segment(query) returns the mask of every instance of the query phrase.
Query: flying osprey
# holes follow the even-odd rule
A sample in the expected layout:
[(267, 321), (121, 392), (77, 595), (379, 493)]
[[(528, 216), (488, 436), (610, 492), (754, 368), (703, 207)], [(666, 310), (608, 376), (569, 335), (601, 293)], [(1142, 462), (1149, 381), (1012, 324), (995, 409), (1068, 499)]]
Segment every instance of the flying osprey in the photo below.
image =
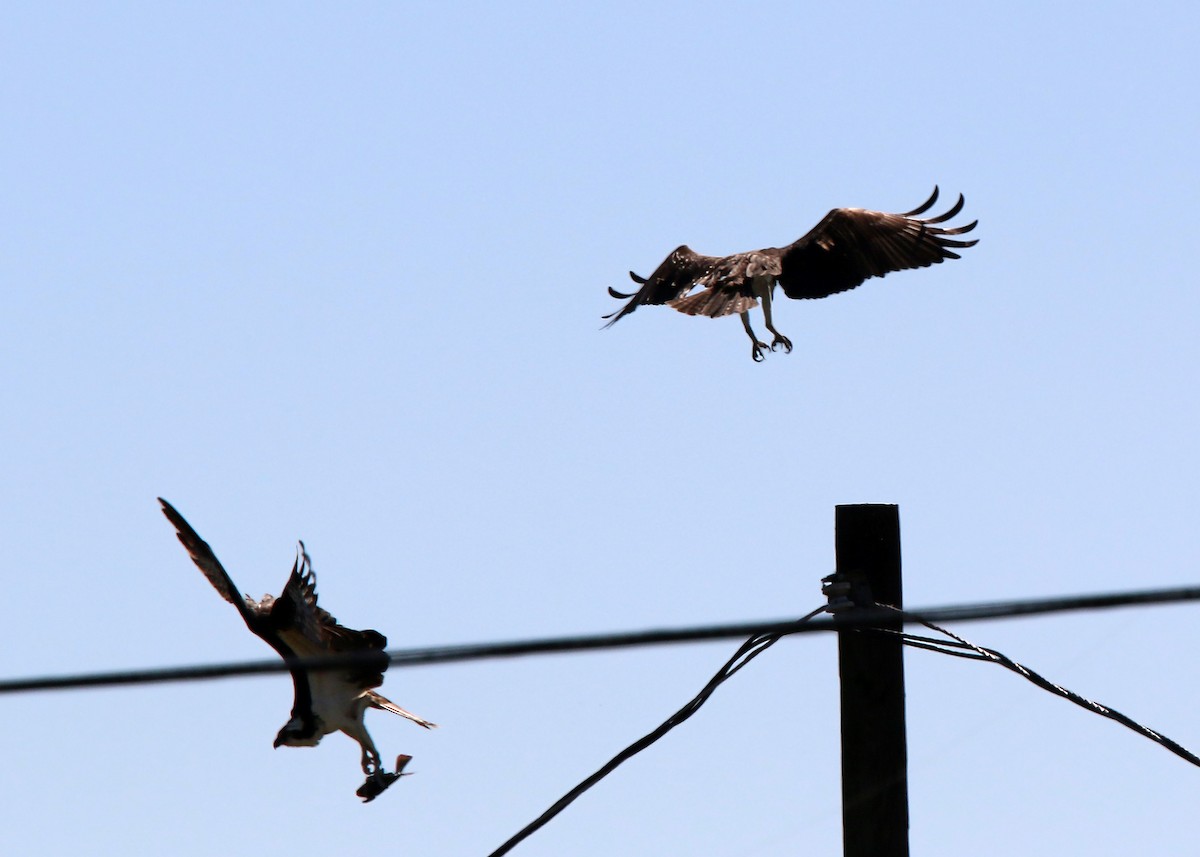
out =
[[(792, 341), (777, 331), (772, 322), (772, 295), (776, 285), (782, 286), (785, 296), (795, 299), (821, 298), (854, 288), (870, 277), (880, 277), (894, 271), (923, 267), (961, 257), (950, 248), (968, 248), (978, 242), (947, 238), (972, 231), (978, 221), (952, 229), (938, 227), (959, 213), (965, 201), (961, 194), (953, 207), (941, 216), (919, 219), (939, 198), (936, 185), (931, 196), (922, 206), (900, 215), (855, 208), (836, 208), (803, 237), (783, 248), (773, 247), (721, 257), (702, 256), (684, 245), (673, 251), (648, 279), (629, 271), (630, 278), (641, 287), (635, 293), (623, 293), (609, 287), (612, 297), (629, 301), (621, 309), (605, 316), (608, 328), (643, 304), (665, 304), (688, 315), (703, 315), (715, 318), (738, 312), (752, 343), (752, 358), (762, 362), (767, 345), (758, 340), (750, 325), (749, 310), (762, 301), (765, 326), (775, 336), (769, 350), (782, 346), (790, 354)], [(702, 287), (704, 291), (688, 296), (695, 287)]]
[(211, 549), (171, 504), (159, 497), (164, 514), (177, 530), (177, 536), (199, 569), (224, 599), (235, 605), (249, 629), (286, 660), (363, 652), (363, 665), (330, 670), (290, 669), (294, 687), (294, 703), (289, 721), (279, 731), (273, 746), (315, 747), (324, 735), (340, 730), (360, 744), (362, 751), (362, 769), (368, 778), (357, 794), (369, 802), (399, 777), (410, 756), (399, 756), (395, 774), (384, 771), (380, 755), (364, 724), (364, 711), (372, 707), (397, 714), (429, 729), (436, 725), (398, 706), (372, 689), (381, 685), (387, 665), (385, 636), (374, 630), (357, 631), (341, 625), (317, 604), (316, 579), (302, 541), (288, 582), (279, 598), (266, 594), (261, 601), (241, 595)]

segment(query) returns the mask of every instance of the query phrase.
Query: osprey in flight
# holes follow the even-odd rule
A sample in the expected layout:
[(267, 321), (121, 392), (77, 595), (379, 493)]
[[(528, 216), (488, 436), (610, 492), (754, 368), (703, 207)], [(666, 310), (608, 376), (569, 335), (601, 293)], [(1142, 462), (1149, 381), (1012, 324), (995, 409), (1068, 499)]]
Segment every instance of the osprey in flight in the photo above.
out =
[(375, 630), (358, 631), (344, 627), (317, 604), (314, 573), (302, 541), (288, 582), (279, 598), (267, 595), (260, 601), (241, 595), (211, 549), (172, 505), (159, 497), (164, 514), (175, 527), (179, 539), (195, 563), (223, 598), (234, 605), (251, 631), (270, 645), (284, 660), (364, 653), (363, 665), (326, 670), (291, 668), (295, 699), (289, 721), (279, 731), (273, 746), (315, 747), (324, 735), (340, 730), (360, 744), (362, 751), (362, 769), (368, 778), (357, 794), (369, 802), (399, 777), (410, 756), (399, 756), (395, 774), (384, 771), (380, 755), (364, 724), (364, 712), (370, 707), (398, 714), (428, 729), (436, 725), (398, 706), (372, 689), (381, 685), (388, 662), (385, 652), (387, 639)]
[[(644, 304), (665, 304), (688, 315), (703, 315), (714, 318), (738, 313), (752, 342), (752, 358), (762, 362), (767, 345), (759, 340), (750, 326), (749, 310), (761, 301), (765, 326), (775, 336), (769, 350), (782, 346), (790, 354), (793, 343), (775, 329), (772, 319), (772, 295), (776, 284), (792, 299), (821, 298), (854, 288), (870, 277), (881, 277), (893, 271), (924, 267), (960, 257), (952, 248), (972, 247), (978, 241), (949, 238), (972, 231), (977, 221), (953, 229), (939, 226), (957, 215), (964, 205), (964, 197), (939, 217), (919, 218), (937, 201), (939, 189), (935, 186), (932, 196), (920, 207), (900, 215), (855, 208), (834, 208), (807, 234), (784, 248), (773, 247), (721, 257), (703, 256), (682, 245), (672, 252), (647, 279), (629, 271), (631, 279), (641, 287), (634, 293), (622, 293), (610, 287), (608, 291), (615, 298), (629, 301), (620, 309), (606, 316), (606, 329)], [(697, 286), (704, 290), (688, 295)]]

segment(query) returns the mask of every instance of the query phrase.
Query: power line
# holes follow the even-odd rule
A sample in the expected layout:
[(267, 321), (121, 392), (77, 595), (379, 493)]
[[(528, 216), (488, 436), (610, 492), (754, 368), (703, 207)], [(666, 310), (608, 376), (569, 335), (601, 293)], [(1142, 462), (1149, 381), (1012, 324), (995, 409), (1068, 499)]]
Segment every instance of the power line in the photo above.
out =
[[(928, 621), (922, 621), (921, 624), (950, 638), (949, 641), (900, 633), (903, 643), (949, 655), (993, 663), (1004, 667), (1028, 680), (1036, 686), (1054, 695), (1065, 699), (1091, 712), (1112, 720), (1157, 743), (1191, 764), (1200, 767), (1200, 758), (1173, 740), (1141, 724), (1124, 714), (1080, 695), (1062, 686), (1052, 682), (1033, 670), (1013, 660), (999, 651), (977, 645), (961, 636)], [(895, 608), (884, 608), (901, 613), (906, 612)]]
[[(789, 634), (874, 626), (884, 619), (894, 619), (894, 613), (886, 609), (863, 607), (839, 619), (817, 619), (804, 623), (791, 619), (571, 636), (515, 641), (467, 644), (395, 650), (387, 654), (391, 667), (402, 667), (543, 654), (723, 640), (770, 633)], [(286, 660), (281, 659), (11, 679), (0, 681), (0, 694), (200, 680), (283, 672), (293, 669), (339, 669), (380, 658), (378, 652)], [(904, 622), (961, 622), (1200, 600), (1200, 586), (1194, 586), (1100, 594), (994, 602), (905, 610)]]
[[(791, 632), (758, 633), (745, 641), (697, 695), (657, 727), (622, 750), (595, 772), (575, 786), (541, 815), (487, 856), (499, 857), (510, 852), (515, 846), (546, 824), (589, 789), (627, 760), (656, 742), (668, 732), (688, 719), (708, 700), (720, 685), (786, 634)], [(808, 622), (826, 609), (824, 605), (800, 619), (798, 625)]]
[[(930, 615), (936, 611), (907, 611), (877, 603), (841, 615), (838, 622), (843, 628), (860, 627), (863, 632), (898, 634), (905, 644), (945, 654), (999, 664), (1026, 678), (1038, 686), (1091, 711), (1114, 720), (1163, 746), (1193, 764), (1200, 765), (1200, 759), (1177, 743), (1115, 711), (1050, 682), (1037, 673), (994, 650), (981, 647), (950, 631), (922, 618), (917, 614)], [(811, 620), (825, 610), (823, 606), (783, 629), (751, 635), (696, 696), (652, 731), (632, 743), (561, 797), (537, 818), (507, 840), (487, 857), (502, 857), (564, 810), (579, 797), (624, 762), (662, 738), (665, 734), (691, 717), (712, 695), (721, 684), (784, 636), (820, 628), (820, 623)], [(876, 628), (880, 617), (920, 624), (950, 638), (945, 640)], [(1098, 596), (1074, 600), (1109, 607), (1124, 603), (1161, 603), (1145, 598), (1146, 593), (1138, 593), (1136, 599), (1126, 602), (1122, 596)], [(1015, 615), (1050, 611), (1025, 609), (1033, 603), (1026, 602)], [(985, 618), (981, 607), (964, 609), (976, 614), (971, 618)], [(1054, 599), (1041, 605), (1058, 604), (1060, 610), (1067, 599)], [(990, 605), (986, 611), (999, 608), (1007, 610), (1017, 605)], [(936, 612), (944, 614), (959, 608), (944, 608)]]

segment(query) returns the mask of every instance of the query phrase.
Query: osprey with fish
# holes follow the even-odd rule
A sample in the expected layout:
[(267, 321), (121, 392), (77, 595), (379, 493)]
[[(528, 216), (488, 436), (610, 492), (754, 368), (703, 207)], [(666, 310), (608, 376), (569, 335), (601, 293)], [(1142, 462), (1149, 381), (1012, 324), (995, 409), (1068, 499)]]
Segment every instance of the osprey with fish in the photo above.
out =
[(410, 756), (399, 756), (395, 773), (384, 771), (381, 758), (364, 724), (364, 714), (369, 707), (394, 713), (428, 729), (437, 725), (401, 708), (372, 689), (381, 685), (387, 665), (386, 638), (377, 631), (347, 629), (317, 604), (316, 579), (302, 541), (287, 584), (279, 597), (265, 595), (261, 601), (241, 595), (211, 549), (172, 505), (159, 497), (164, 514), (175, 527), (179, 539), (199, 569), (224, 599), (234, 605), (250, 630), (271, 646), (290, 665), (297, 658), (306, 659), (361, 654), (363, 662), (332, 669), (317, 669), (289, 666), (294, 688), (294, 702), (290, 719), (279, 731), (273, 746), (315, 747), (325, 735), (340, 730), (360, 744), (362, 752), (361, 765), (367, 779), (357, 793), (369, 802), (399, 777)]

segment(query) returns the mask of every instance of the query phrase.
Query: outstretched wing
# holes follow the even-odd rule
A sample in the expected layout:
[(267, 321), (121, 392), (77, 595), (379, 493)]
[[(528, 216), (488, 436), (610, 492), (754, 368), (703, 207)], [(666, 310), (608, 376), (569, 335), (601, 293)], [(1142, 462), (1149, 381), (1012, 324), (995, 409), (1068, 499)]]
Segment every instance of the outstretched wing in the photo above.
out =
[(881, 277), (890, 272), (923, 267), (961, 257), (953, 250), (973, 246), (977, 240), (959, 240), (952, 237), (970, 232), (978, 221), (950, 229), (939, 226), (960, 213), (964, 203), (962, 195), (951, 209), (937, 217), (919, 218), (938, 200), (937, 186), (924, 204), (909, 212), (897, 214), (854, 208), (835, 208), (807, 234), (782, 250), (782, 270), (777, 280), (789, 298), (820, 298), (856, 287), (870, 277)]
[(658, 267), (649, 278), (643, 278), (631, 271), (629, 275), (634, 282), (641, 285), (635, 293), (623, 293), (609, 287), (608, 291), (613, 298), (629, 301), (621, 309), (602, 317), (609, 320), (603, 327), (610, 327), (622, 318), (635, 311), (638, 306), (645, 304), (662, 305), (674, 300), (687, 293), (703, 279), (721, 259), (717, 257), (702, 256), (684, 245), (674, 250)]
[[(208, 544), (204, 542), (174, 507), (162, 498), (158, 498), (166, 516), (176, 528), (178, 537), (195, 563), (222, 596), (237, 607), (248, 628), (268, 644), (286, 661), (290, 662), (293, 657), (303, 654), (294, 650), (277, 631), (274, 604), (268, 595), (261, 604), (247, 597), (240, 595)], [(306, 671), (293, 668), (289, 670), (293, 683), (294, 693), (293, 716), (311, 710), (312, 696), (310, 683)]]
[(208, 544), (204, 541), (172, 505), (161, 497), (159, 499), (164, 514), (176, 529), (178, 538), (187, 551), (195, 564), (224, 599), (237, 607), (248, 627), (257, 634), (261, 633), (257, 626), (255, 608), (258, 605), (241, 595)]
[(377, 687), (382, 684), (388, 662), (385, 653), (387, 638), (375, 630), (359, 631), (341, 626), (334, 617), (318, 605), (315, 574), (304, 546), (300, 541), (297, 558), (282, 595), (274, 601), (271, 612), (271, 622), (281, 638), (298, 656), (305, 657), (358, 652), (377, 653), (378, 657), (366, 657), (362, 666), (351, 667), (345, 674), (347, 680), (362, 689)]

